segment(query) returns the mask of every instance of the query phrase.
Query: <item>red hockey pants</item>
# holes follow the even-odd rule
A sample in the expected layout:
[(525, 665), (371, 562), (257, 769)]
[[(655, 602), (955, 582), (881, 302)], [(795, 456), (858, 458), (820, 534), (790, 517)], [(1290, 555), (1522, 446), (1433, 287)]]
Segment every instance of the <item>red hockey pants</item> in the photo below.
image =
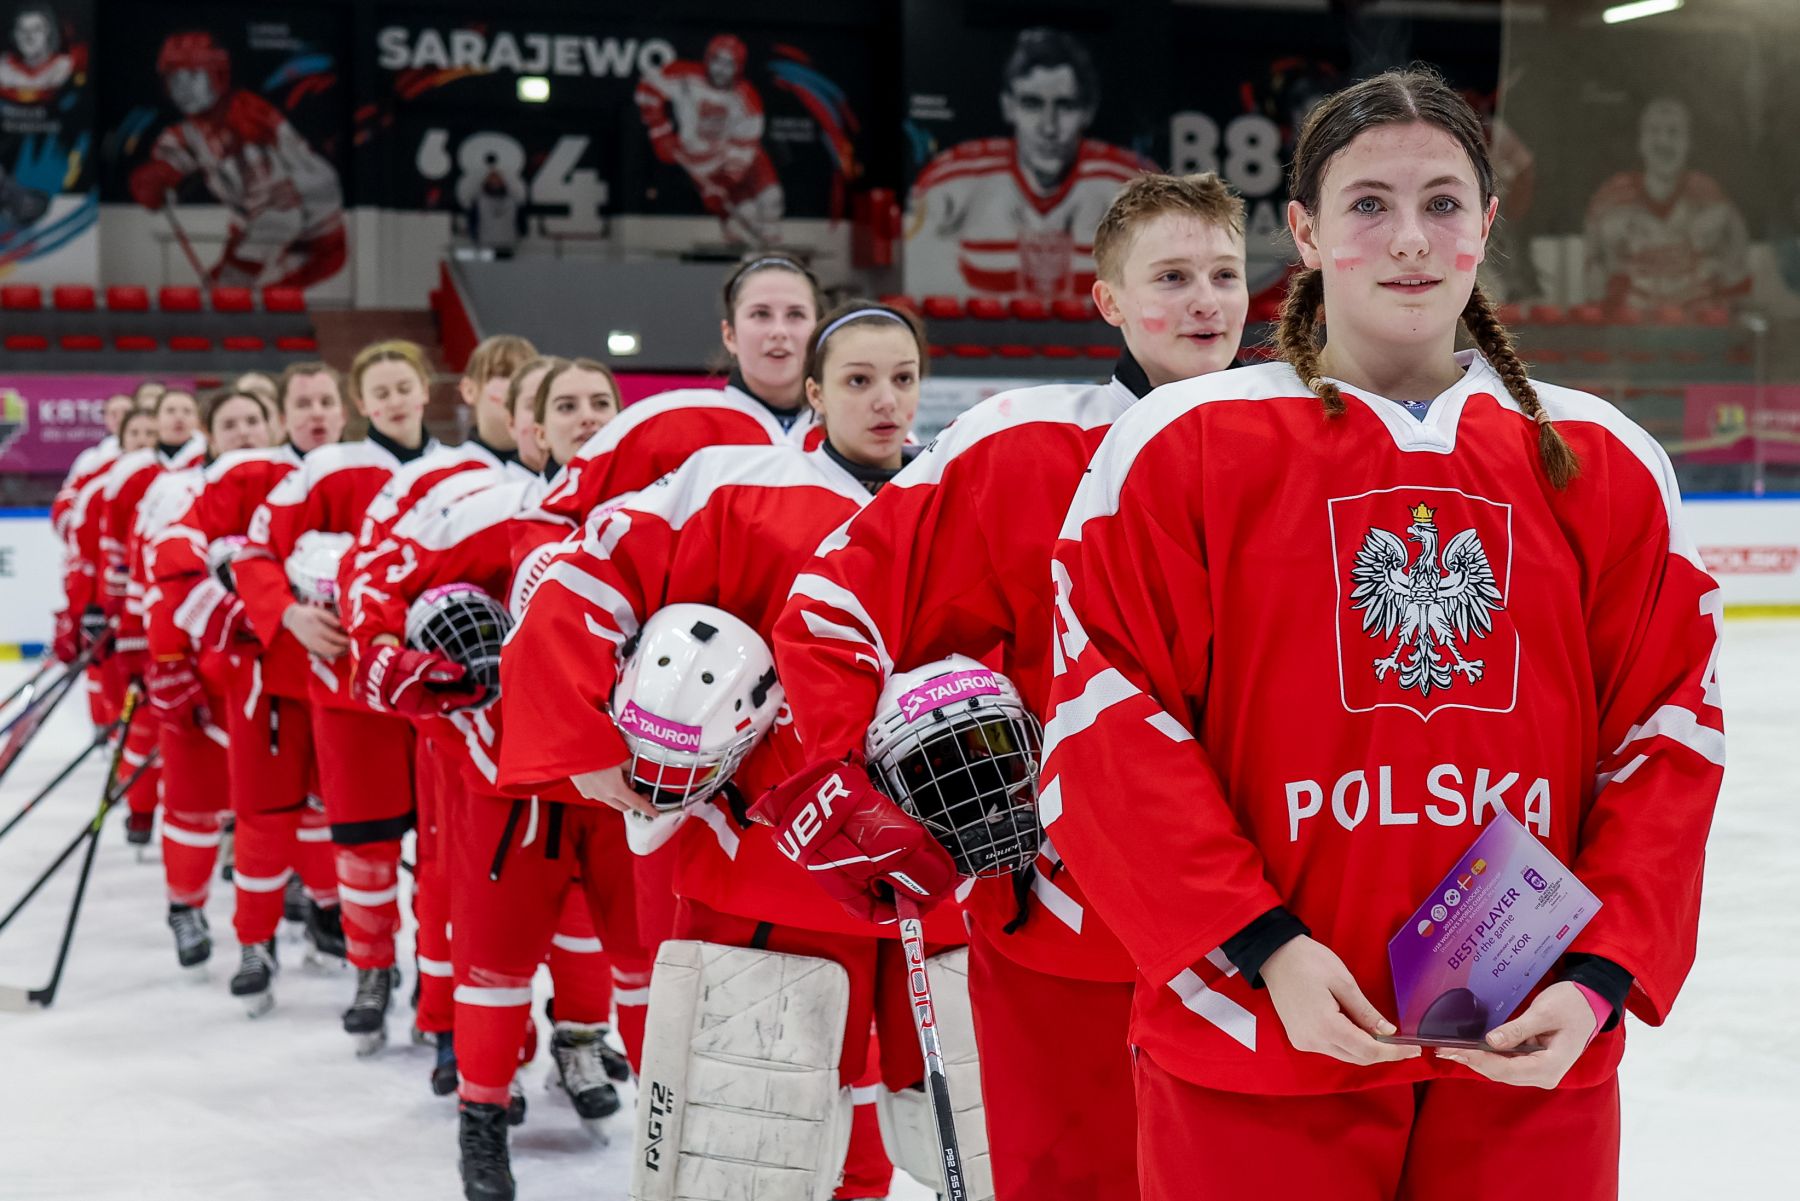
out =
[(236, 891), (235, 932), (241, 946), (274, 938), (284, 909), (284, 890), (290, 871), (297, 871), (310, 899), (327, 907), (338, 905), (336, 868), (327, 815), (308, 800), (317, 790), (310, 703), (303, 699), (272, 696), (261, 688), (262, 674), (252, 662), (233, 675), (228, 720), (232, 808), (235, 818), (233, 883)]
[(1137, 1195), (1136, 1139), (1141, 1119), (1134, 1111), (1128, 1033), (1133, 985), (1048, 976), (1011, 961), (977, 926), (970, 935), (970, 989), (997, 1201), (1128, 1201)]
[(1337, 1201), (1433, 1201), (1482, 1194), (1544, 1197), (1564, 1201), (1614, 1201), (1618, 1194), (1620, 1116), (1617, 1077), (1598, 1087), (1544, 1091), (1479, 1080), (1438, 1080), (1337, 1094), (1293, 1096), (1250, 1095), (1209, 1090), (1175, 1077), (1140, 1050), (1135, 1064), (1142, 1193), (1145, 1201), (1238, 1201), (1243, 1197), (1329, 1197)]
[(171, 904), (205, 906), (222, 836), (222, 814), (229, 808), (230, 796), (226, 730), (218, 723), (225, 711), (225, 702), (213, 693), (208, 680), (203, 712), (197, 712), (193, 720), (172, 725), (161, 722), (147, 707), (141, 716), (144, 724), (156, 730), (163, 768), (162, 800), (163, 804), (162, 846), (167, 895)]
[(394, 939), (399, 928), (398, 875), (402, 836), (412, 824), (414, 809), (414, 728), (405, 719), (316, 703), (313, 708), (314, 734), (322, 795), (336, 850), (338, 885), (348, 957), (357, 969), (390, 967), (395, 961)]
[[(596, 806), (550, 804), (473, 794), (462, 792), (452, 847), (454, 869), (451, 888), (456, 1046), (461, 1082), (459, 1094), (465, 1101), (505, 1105), (522, 1035), (529, 1014), (533, 974), (553, 948), (570, 885), (578, 880), (599, 939), (617, 971), (647, 976), (649, 963), (637, 940), (637, 920), (622, 815)], [(645, 996), (621, 988), (613, 993), (619, 1034), (634, 1067), (642, 1047)], [(559, 1019), (581, 1020), (567, 1009), (584, 1007), (579, 995), (555, 1006)]]

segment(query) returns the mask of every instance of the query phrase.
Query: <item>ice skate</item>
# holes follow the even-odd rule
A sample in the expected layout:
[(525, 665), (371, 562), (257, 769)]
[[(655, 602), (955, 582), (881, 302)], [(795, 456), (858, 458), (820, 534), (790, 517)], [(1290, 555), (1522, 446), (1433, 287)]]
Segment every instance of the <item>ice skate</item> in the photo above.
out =
[(284, 888), (284, 903), (283, 916), (284, 920), (295, 923), (303, 923), (307, 921), (309, 900), (306, 896), (304, 886), (297, 873), (290, 873)]
[(229, 985), (231, 994), (244, 1002), (248, 1016), (255, 1018), (262, 1016), (272, 1009), (274, 1001), (271, 985), (273, 976), (278, 969), (275, 940), (271, 939), (265, 942), (248, 944), (241, 948), (240, 965)]
[(380, 1051), (386, 1044), (387, 1037), (385, 1017), (391, 1002), (393, 990), (400, 980), (397, 967), (358, 969), (355, 999), (342, 1016), (343, 1029), (357, 1041), (356, 1053), (360, 1057), (368, 1057)]
[(513, 1201), (515, 1190), (508, 1154), (508, 1110), (496, 1105), (464, 1102), (459, 1109), (459, 1166), (466, 1201)]
[(452, 1032), (446, 1031), (436, 1036), (436, 1061), (431, 1074), (431, 1087), (435, 1096), (447, 1096), (456, 1092), (459, 1082), (459, 1076)]
[(586, 1122), (609, 1117), (620, 1109), (622, 1103), (611, 1080), (628, 1078), (630, 1068), (626, 1064), (626, 1076), (616, 1076), (612, 1058), (624, 1063), (624, 1059), (604, 1043), (605, 1026), (570, 1022), (556, 1022), (550, 1044), (550, 1051), (556, 1067), (555, 1081), (569, 1097), (580, 1117)]
[(138, 848), (137, 858), (141, 863), (148, 855), (144, 849), (150, 844), (154, 826), (154, 814), (128, 811), (125, 820), (125, 836), (128, 844)]
[(210, 958), (212, 946), (208, 924), (204, 912), (192, 906), (171, 904), (168, 911), (167, 921), (174, 935), (178, 959), (183, 968), (193, 968), (205, 963)]
[(342, 967), (346, 960), (347, 950), (339, 906), (323, 906), (307, 897), (306, 901), (305, 934), (308, 945), (306, 961), (310, 966)]

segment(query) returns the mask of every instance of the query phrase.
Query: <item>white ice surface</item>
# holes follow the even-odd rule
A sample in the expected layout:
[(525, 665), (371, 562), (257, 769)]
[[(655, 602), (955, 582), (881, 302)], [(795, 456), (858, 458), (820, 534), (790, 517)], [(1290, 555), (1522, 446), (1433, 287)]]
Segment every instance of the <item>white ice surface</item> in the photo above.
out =
[[(165, 924), (160, 861), (137, 862), (116, 818), (106, 829), (59, 998), (51, 1011), (0, 1015), (0, 1200), (339, 1201), (451, 1201), (458, 1196), (454, 1103), (429, 1094), (430, 1051), (407, 1044), (404, 992), (390, 1020), (391, 1046), (372, 1061), (356, 1061), (337, 1023), (353, 978), (305, 969), (289, 927), (284, 929), (276, 1011), (250, 1022), (225, 991), (236, 957), (229, 887), (216, 887), (209, 913), (215, 940), (214, 961), (203, 975), (178, 970)], [(1699, 960), (1670, 1021), (1657, 1031), (1635, 1024), (1624, 1067), (1623, 1197), (1629, 1201), (1790, 1196), (1800, 1173), (1800, 805), (1800, 622), (1729, 622), (1722, 676), (1728, 705), (1730, 765), (1711, 844)], [(623, 1114), (612, 1119), (613, 1142), (602, 1148), (582, 1130), (566, 1100), (544, 1088), (548, 1060), (543, 1054), (522, 1073), (532, 1112), (511, 1141), (523, 1201), (611, 1201), (625, 1196), (629, 1126)], [(92, 812), (102, 771), (96, 756), (0, 845), (0, 913)], [(73, 862), (0, 938), (0, 982), (39, 985), (47, 978), (78, 865)], [(0, 788), (1, 822), (82, 745), (88, 731), (83, 701), (71, 698)], [(1495, 1148), (1520, 1178), (1529, 1178), (1530, 1148)], [(31, 665), (0, 664), (0, 697)], [(897, 1176), (895, 1200), (925, 1198), (924, 1190)]]

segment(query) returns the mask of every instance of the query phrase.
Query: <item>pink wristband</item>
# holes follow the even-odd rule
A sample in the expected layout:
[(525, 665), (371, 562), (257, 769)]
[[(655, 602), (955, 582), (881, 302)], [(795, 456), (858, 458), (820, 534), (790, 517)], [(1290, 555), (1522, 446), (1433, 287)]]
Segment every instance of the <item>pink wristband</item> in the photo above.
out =
[(1593, 1010), (1596, 1020), (1595, 1028), (1588, 1038), (1587, 1042), (1589, 1045), (1611, 1018), (1614, 1010), (1613, 1005), (1593, 989), (1576, 981), (1576, 986), (1588, 1002)]

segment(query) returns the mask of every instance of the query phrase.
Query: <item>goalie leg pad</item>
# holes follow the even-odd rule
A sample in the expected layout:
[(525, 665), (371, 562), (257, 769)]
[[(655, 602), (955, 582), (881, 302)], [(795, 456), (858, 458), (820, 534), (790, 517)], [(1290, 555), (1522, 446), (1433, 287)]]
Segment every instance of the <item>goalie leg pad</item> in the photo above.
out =
[[(971, 1201), (990, 1201), (995, 1198), (977, 1052), (968, 985), (968, 948), (960, 947), (932, 956), (926, 960), (936, 1021), (964, 1167), (964, 1183)], [(896, 1092), (882, 1088), (877, 1103), (883, 1138), (894, 1165), (928, 1188), (941, 1193), (945, 1188), (935, 1125), (928, 1095), (922, 1088), (909, 1088)], [(915, 1030), (881, 1032), (881, 1038), (917, 1037)]]
[(848, 1145), (853, 1105), (838, 1076), (851, 987), (846, 969), (832, 960), (687, 940), (669, 940), (659, 948), (653, 975), (637, 1107), (631, 1197), (635, 1201), (828, 1201), (838, 1184)]

